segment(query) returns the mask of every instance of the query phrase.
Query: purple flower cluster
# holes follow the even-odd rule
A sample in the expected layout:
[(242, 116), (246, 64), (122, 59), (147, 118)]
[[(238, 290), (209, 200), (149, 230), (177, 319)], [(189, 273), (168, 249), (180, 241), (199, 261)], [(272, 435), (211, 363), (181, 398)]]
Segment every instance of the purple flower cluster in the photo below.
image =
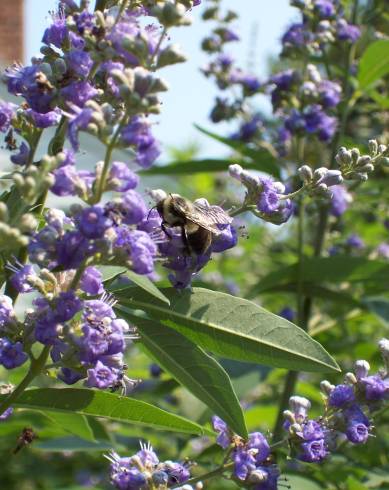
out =
[(217, 416), (213, 416), (212, 421), (213, 428), (217, 433), (217, 443), (224, 449), (231, 449), (230, 458), (234, 465), (233, 475), (241, 485), (242, 482), (247, 485), (256, 490), (276, 490), (280, 473), (277, 467), (270, 463), (268, 459), (271, 451), (268, 441), (262, 433), (258, 432), (250, 433), (247, 442), (232, 433), (225, 422)]
[[(111, 463), (110, 472), (111, 483), (119, 490), (129, 490), (161, 488), (167, 489), (185, 483), (190, 477), (189, 466), (185, 463), (169, 461), (160, 462), (156, 454), (150, 444), (146, 445), (141, 444), (141, 450), (131, 457), (120, 457), (117, 453), (113, 452), (106, 456)], [(180, 489), (192, 490), (192, 486), (186, 485)]]
[(296, 0), (292, 0), (292, 4), (300, 10), (303, 21), (292, 24), (283, 35), (282, 40), (284, 54), (290, 54), (298, 52), (305, 52), (312, 54), (320, 52), (326, 45), (341, 41), (342, 42), (354, 43), (360, 38), (361, 32), (358, 26), (349, 23), (345, 17), (345, 12), (340, 2), (336, 0), (310, 0), (304, 1)]
[(284, 223), (289, 220), (293, 212), (293, 204), (291, 200), (285, 197), (285, 186), (280, 182), (275, 182), (271, 179), (255, 175), (245, 170), (239, 165), (230, 165), (229, 170), (230, 176), (242, 183), (247, 189), (245, 200), (243, 206), (255, 206), (252, 212), (261, 218), (265, 220), (278, 225)]
[[(284, 119), (284, 132), (289, 132), (289, 138), (293, 135), (316, 135), (320, 141), (326, 142), (332, 139), (337, 127), (337, 120), (327, 112), (338, 105), (341, 97), (341, 88), (338, 83), (322, 78), (315, 65), (308, 65), (306, 70), (307, 80), (302, 80), (299, 72), (295, 70), (289, 70), (273, 75), (269, 82), (271, 89), (271, 97), (274, 111)], [(295, 107), (298, 100), (299, 107)]]
[(363, 360), (355, 362), (354, 373), (346, 373), (344, 383), (335, 386), (326, 381), (321, 382), (321, 387), (326, 398), (325, 411), (324, 415), (315, 420), (308, 418), (308, 411), (311, 405), (308, 399), (296, 396), (290, 397), (290, 409), (284, 412), (285, 419), (284, 427), (287, 431), (292, 455), (302, 461), (313, 463), (322, 462), (336, 447), (337, 440), (347, 440), (354, 444), (365, 444), (372, 430), (371, 416), (389, 400), (389, 343), (388, 339), (382, 339), (378, 344), (386, 367), (374, 374), (369, 374), (370, 367), (367, 361)]

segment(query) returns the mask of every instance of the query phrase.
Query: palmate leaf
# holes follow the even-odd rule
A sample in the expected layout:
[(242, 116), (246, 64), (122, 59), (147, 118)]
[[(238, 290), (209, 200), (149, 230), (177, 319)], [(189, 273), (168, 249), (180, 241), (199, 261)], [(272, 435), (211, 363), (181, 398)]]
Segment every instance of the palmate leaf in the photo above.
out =
[[(182, 417), (172, 414), (150, 404), (132, 398), (122, 397), (116, 394), (87, 389), (78, 389), (70, 388), (62, 389), (45, 388), (41, 389), (32, 389), (24, 392), (13, 405), (14, 407), (27, 408), (34, 410), (56, 412), (69, 412), (83, 415), (101, 417), (122, 422), (131, 423), (163, 430), (200, 435), (204, 435), (209, 431), (201, 426)], [(0, 395), (0, 401), (7, 396)]]
[(141, 341), (156, 361), (180, 383), (184, 386), (195, 396), (204, 403), (216, 414), (224, 420), (235, 432), (243, 437), (248, 438), (247, 429), (245, 425), (243, 413), (229, 377), (220, 364), (181, 334), (157, 322), (135, 316), (127, 313), (122, 306), (118, 313), (123, 317), (137, 326), (141, 334)]
[[(325, 257), (305, 258), (302, 265), (303, 277), (302, 279), (304, 283), (318, 284), (329, 283), (337, 284), (345, 281), (352, 282), (362, 282), (366, 285), (372, 285), (376, 291), (382, 290), (383, 291), (388, 290), (389, 284), (389, 264), (383, 261), (373, 260), (362, 257), (337, 256), (333, 257)], [(264, 277), (249, 293), (249, 297), (253, 297), (260, 293), (270, 291), (276, 288), (298, 282), (299, 267), (297, 263), (273, 272)]]
[(150, 316), (182, 334), (194, 343), (204, 349), (220, 356), (247, 362), (251, 362), (290, 369), (317, 372), (339, 371), (335, 361), (322, 346), (301, 329), (290, 322), (273, 314), (249, 301), (226, 294), (200, 288), (178, 292), (173, 288), (162, 289), (163, 294), (170, 300), (170, 307), (154, 298), (146, 298), (143, 292), (134, 288), (129, 295), (116, 295), (119, 304), (144, 311)]

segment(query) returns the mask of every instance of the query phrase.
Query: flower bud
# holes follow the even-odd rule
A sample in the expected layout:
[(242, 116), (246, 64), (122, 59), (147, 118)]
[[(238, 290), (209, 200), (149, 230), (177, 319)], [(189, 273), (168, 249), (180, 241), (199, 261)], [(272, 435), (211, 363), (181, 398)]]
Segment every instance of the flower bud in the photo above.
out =
[(359, 169), (359, 168), (364, 166), (365, 165), (370, 163), (371, 161), (371, 157), (368, 155), (364, 155), (360, 157), (357, 160), (356, 165), (355, 163), (355, 168)]
[(346, 383), (352, 384), (356, 384), (357, 383), (357, 379), (354, 373), (350, 372), (346, 373), (344, 378)]
[(234, 165), (229, 165), (228, 169), (229, 171), (229, 175), (239, 181), (241, 181), (241, 175), (243, 171), (243, 169), (240, 165), (236, 164), (232, 164)]
[(147, 192), (152, 199), (156, 202), (158, 202), (164, 200), (167, 196), (168, 195), (164, 190), (160, 189), (156, 189), (154, 190), (148, 190)]
[(371, 154), (376, 155), (378, 151), (378, 144), (377, 140), (371, 139), (373, 140), (369, 140), (368, 145), (370, 153), (373, 153)]
[(174, 44), (162, 50), (158, 58), (157, 67), (160, 68), (166, 66), (184, 62), (188, 59), (186, 57), (183, 53), (178, 45)]
[(354, 365), (354, 369), (356, 377), (358, 380), (367, 376), (370, 369), (370, 366), (368, 362), (364, 360), (357, 360)]
[(292, 424), (296, 423), (296, 422), (295, 418), (294, 413), (289, 410), (285, 410), (283, 413), (284, 418)]
[(321, 167), (317, 169), (316, 169), (313, 174), (313, 179), (315, 183), (317, 183), (321, 182), (323, 178), (327, 175), (328, 171), (329, 170), (325, 167)]
[(385, 338), (383, 338), (378, 343), (380, 351), (387, 369), (389, 369), (389, 340)]
[(353, 162), (356, 163), (358, 160), (360, 156), (360, 152), (358, 148), (354, 148), (352, 149), (351, 150), (351, 154)]
[(313, 173), (311, 168), (307, 165), (302, 165), (298, 170), (298, 172), (300, 176), (304, 183), (309, 183), (312, 181), (313, 177)]
[(381, 143), (378, 147), (378, 153), (385, 153), (386, 149), (387, 151), (387, 146), (382, 144)]
[(338, 185), (342, 183), (343, 181), (342, 175), (340, 171), (336, 170), (328, 170), (327, 174), (324, 176), (320, 183), (325, 184), (329, 187), (334, 185)]
[(8, 208), (4, 202), (0, 202), (0, 221), (7, 222), (9, 218)]
[(338, 151), (338, 152), (335, 158), (339, 165), (342, 166), (343, 164), (347, 165), (351, 163), (352, 161), (352, 156), (350, 151), (348, 151), (345, 147), (341, 147)]
[(324, 380), (320, 382), (320, 387), (322, 391), (325, 395), (329, 395), (333, 390), (336, 387), (329, 382), (330, 381)]

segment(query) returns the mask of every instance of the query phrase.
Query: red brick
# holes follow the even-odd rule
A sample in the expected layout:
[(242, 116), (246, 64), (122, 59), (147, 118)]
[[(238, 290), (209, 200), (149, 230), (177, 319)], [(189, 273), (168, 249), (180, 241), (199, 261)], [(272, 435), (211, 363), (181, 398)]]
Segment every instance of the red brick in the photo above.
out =
[(15, 61), (23, 62), (24, 50), (24, 0), (0, 0), (0, 65), (8, 65)]

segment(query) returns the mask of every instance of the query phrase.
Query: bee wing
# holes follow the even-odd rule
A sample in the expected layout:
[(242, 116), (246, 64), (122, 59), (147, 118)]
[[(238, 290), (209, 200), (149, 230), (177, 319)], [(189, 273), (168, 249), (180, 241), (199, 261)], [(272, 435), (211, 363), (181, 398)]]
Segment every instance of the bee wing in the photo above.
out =
[[(218, 235), (222, 232), (223, 228), (227, 225), (231, 223), (233, 220), (221, 207), (217, 206), (209, 206), (195, 202), (194, 202), (190, 211), (186, 213), (186, 218), (190, 221), (213, 233), (213, 234)], [(224, 227), (220, 225), (225, 225)]]

